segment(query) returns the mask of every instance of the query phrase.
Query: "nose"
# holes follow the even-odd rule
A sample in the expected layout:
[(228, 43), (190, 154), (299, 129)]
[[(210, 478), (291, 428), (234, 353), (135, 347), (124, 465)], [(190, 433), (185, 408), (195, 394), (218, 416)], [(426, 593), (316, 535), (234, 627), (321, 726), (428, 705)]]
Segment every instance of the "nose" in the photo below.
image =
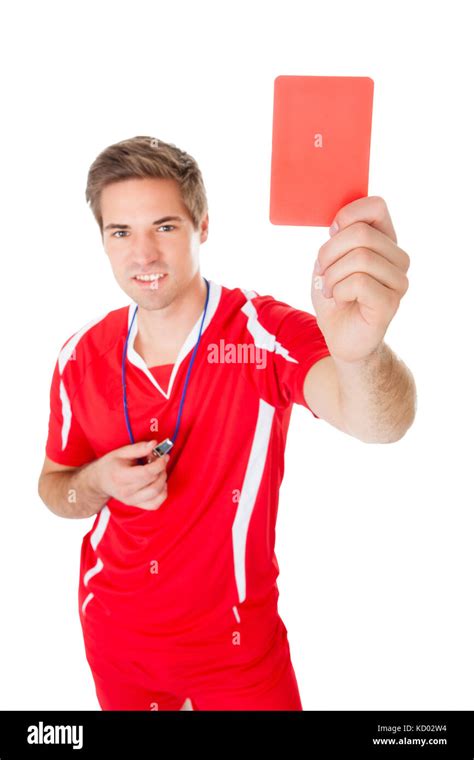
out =
[(133, 251), (133, 257), (139, 267), (147, 268), (152, 264), (157, 264), (159, 265), (163, 258), (162, 254), (159, 249), (156, 239), (155, 237), (145, 234), (135, 239), (135, 243)]

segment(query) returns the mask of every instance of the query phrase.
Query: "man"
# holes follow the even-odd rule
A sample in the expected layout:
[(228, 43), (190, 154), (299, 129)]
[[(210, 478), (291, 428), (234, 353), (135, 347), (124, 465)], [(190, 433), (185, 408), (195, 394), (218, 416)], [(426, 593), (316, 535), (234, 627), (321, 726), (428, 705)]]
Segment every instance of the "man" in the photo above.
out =
[[(285, 443), (293, 403), (298, 403), (344, 432), (367, 442), (399, 441), (414, 420), (416, 387), (409, 371), (382, 339), (407, 287), (408, 255), (399, 247), (385, 202), (377, 197), (359, 199), (338, 211), (335, 234), (320, 248), (312, 280), (312, 300), (317, 317), (253, 291), (223, 286), (200, 276), (199, 245), (207, 240), (209, 219), (204, 184), (195, 160), (175, 146), (142, 136), (105, 148), (90, 168), (86, 190), (114, 275), (132, 302), (89, 323), (65, 341), (56, 363), (51, 386), (51, 411), (45, 461), (39, 481), (39, 495), (54, 514), (74, 518), (97, 516), (82, 544), (78, 603), (86, 651), (101, 709), (302, 710), (285, 627), (277, 611), (279, 567), (274, 552), (278, 494), (283, 472)], [(173, 445), (165, 456), (152, 456), (154, 446), (170, 439)]]

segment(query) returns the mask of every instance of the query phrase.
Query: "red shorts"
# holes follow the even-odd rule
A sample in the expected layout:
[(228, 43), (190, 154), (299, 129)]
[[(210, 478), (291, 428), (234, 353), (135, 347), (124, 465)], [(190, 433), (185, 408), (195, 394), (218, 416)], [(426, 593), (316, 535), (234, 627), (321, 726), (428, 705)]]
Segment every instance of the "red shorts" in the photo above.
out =
[(102, 710), (202, 710), (222, 710), (267, 710), (271, 711), (284, 710), (302, 710), (298, 688), (292, 664), (289, 660), (285, 671), (277, 683), (270, 686), (263, 683), (259, 692), (249, 693), (224, 689), (214, 690), (195, 690), (191, 686), (180, 694), (160, 691), (159, 684), (156, 689), (151, 689), (123, 678), (109, 677), (92, 669), (97, 697)]
[[(291, 658), (286, 628), (278, 616), (271, 640), (261, 652), (249, 648), (234, 656), (234, 651), (220, 649), (218, 643), (214, 652), (197, 640), (193, 642), (181, 641), (178, 646), (175, 641), (165, 646), (155, 637), (142, 635), (138, 638), (133, 637), (110, 617), (104, 616), (99, 619), (92, 600), (86, 613), (90, 613), (87, 621), (81, 618), (83, 628), (86, 657), (91, 670), (100, 707), (104, 710), (265, 710), (303, 710)], [(247, 659), (246, 651), (252, 652)]]

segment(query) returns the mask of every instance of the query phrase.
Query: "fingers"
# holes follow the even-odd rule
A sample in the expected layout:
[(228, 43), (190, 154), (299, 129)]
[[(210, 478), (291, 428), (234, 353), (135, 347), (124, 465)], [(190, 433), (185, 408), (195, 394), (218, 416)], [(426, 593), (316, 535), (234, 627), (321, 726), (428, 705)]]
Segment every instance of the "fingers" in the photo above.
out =
[(318, 254), (319, 271), (315, 271), (315, 274), (324, 275), (329, 267), (352, 250), (369, 249), (385, 259), (394, 266), (400, 269), (403, 273), (407, 273), (410, 263), (410, 259), (407, 253), (393, 242), (387, 235), (363, 222), (357, 222), (346, 229), (342, 230), (335, 236), (323, 244), (320, 248)]
[[(170, 458), (168, 454), (160, 458), (151, 455), (152, 449), (157, 445), (157, 440), (147, 442), (141, 442), (122, 447), (114, 451), (110, 461), (110, 475), (112, 484), (113, 496), (129, 506), (136, 506), (147, 509), (156, 509), (166, 497), (167, 493), (166, 481), (167, 477), (166, 467)], [(137, 459), (146, 458), (151, 454), (149, 463), (142, 465), (137, 464)]]
[(166, 471), (162, 471), (152, 484), (136, 492), (133, 497), (132, 501), (132, 505), (142, 509), (151, 510), (157, 509), (167, 497), (168, 492), (167, 487), (167, 475)]
[(371, 276), (375, 280), (396, 292), (400, 298), (405, 294), (408, 288), (408, 278), (400, 269), (385, 258), (366, 248), (356, 248), (343, 256), (326, 269), (323, 279), (323, 294), (329, 298), (333, 296), (333, 289), (337, 283), (355, 273), (364, 273)]
[(337, 222), (340, 231), (342, 231), (347, 227), (361, 221), (377, 229), (396, 243), (397, 239), (396, 234), (388, 208), (387, 204), (383, 198), (379, 196), (368, 196), (353, 201), (341, 208), (332, 222)]
[(128, 494), (135, 494), (136, 492), (153, 484), (161, 473), (166, 472), (167, 464), (169, 460), (169, 455), (159, 458), (155, 458), (148, 464), (137, 466), (122, 468), (120, 478), (122, 485), (126, 489)]
[(156, 499), (143, 503), (136, 505), (137, 507), (145, 510), (152, 511), (159, 509), (162, 504), (166, 499), (168, 494), (167, 489), (167, 484), (165, 484), (161, 493)]
[(116, 456), (121, 459), (126, 459), (135, 460), (147, 456), (158, 443), (155, 439), (151, 441), (144, 441), (133, 444), (130, 444), (115, 450)]
[(333, 297), (337, 305), (356, 301), (362, 306), (366, 307), (374, 317), (380, 324), (388, 324), (399, 306), (400, 297), (396, 292), (388, 288), (368, 275), (357, 272), (350, 275), (335, 285), (333, 289)]

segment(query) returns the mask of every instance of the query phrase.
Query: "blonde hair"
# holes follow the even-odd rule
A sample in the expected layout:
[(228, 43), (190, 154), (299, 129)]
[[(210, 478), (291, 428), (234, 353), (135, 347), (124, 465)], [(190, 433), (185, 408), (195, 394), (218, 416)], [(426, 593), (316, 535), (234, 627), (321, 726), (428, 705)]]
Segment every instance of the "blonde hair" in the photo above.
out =
[(206, 192), (201, 172), (197, 163), (193, 157), (173, 144), (164, 142), (155, 138), (144, 136), (137, 136), (116, 143), (104, 149), (93, 162), (88, 173), (86, 191), (86, 199), (103, 234), (103, 222), (100, 203), (102, 189), (112, 183), (130, 178), (174, 178), (179, 184), (183, 202), (191, 217), (196, 231), (208, 210)]

